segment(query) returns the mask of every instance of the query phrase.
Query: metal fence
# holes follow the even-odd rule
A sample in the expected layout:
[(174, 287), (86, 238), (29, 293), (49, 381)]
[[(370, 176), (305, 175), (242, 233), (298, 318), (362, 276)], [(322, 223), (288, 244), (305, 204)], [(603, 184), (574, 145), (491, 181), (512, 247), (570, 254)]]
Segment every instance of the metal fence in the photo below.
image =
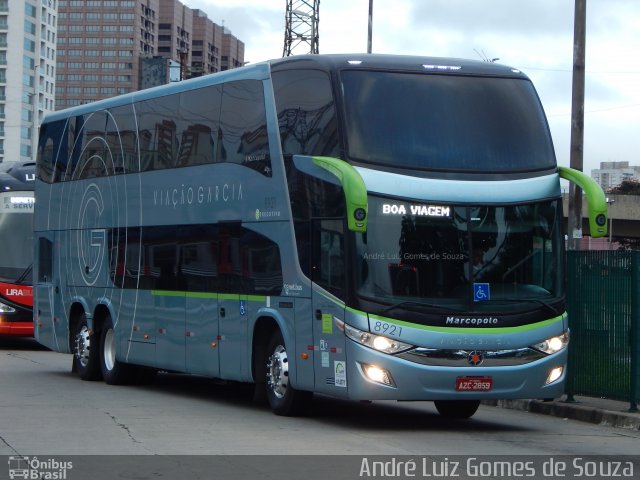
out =
[(637, 409), (640, 368), (640, 338), (638, 334), (640, 323), (640, 251), (569, 251), (567, 255), (568, 293), (568, 309), (571, 334), (566, 390), (567, 396), (582, 395), (629, 401), (631, 410)]

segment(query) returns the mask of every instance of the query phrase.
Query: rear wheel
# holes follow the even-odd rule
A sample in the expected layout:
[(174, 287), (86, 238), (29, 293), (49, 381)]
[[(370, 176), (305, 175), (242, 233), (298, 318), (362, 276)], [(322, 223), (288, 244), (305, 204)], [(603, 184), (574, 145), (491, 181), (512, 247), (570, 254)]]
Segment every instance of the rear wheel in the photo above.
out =
[(279, 330), (272, 335), (267, 348), (266, 369), (266, 393), (269, 404), (274, 413), (278, 415), (289, 416), (297, 415), (303, 412), (311, 397), (311, 392), (301, 391), (295, 389), (290, 385), (289, 370), (289, 359), (284, 340)]
[(75, 331), (73, 343), (74, 362), (73, 369), (84, 380), (100, 380), (99, 350), (99, 340), (94, 332), (89, 329), (85, 314), (83, 313), (78, 322)]
[(108, 315), (104, 322), (100, 338), (100, 356), (101, 360), (100, 364), (103, 378), (107, 384), (116, 385), (131, 383), (134, 371), (133, 367), (116, 359), (117, 342), (111, 318)]
[(476, 412), (481, 402), (477, 400), (442, 400), (440, 401), (434, 401), (437, 411), (444, 417), (454, 419), (466, 419), (472, 417)]

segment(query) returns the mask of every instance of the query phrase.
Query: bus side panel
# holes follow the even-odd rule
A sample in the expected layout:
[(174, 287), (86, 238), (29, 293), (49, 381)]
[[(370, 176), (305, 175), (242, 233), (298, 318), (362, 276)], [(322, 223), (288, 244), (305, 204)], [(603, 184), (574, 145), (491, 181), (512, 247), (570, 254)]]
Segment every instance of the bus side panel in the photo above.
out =
[(317, 350), (314, 361), (316, 373), (315, 380), (315, 391), (338, 397), (348, 397), (347, 367), (345, 345), (345, 334), (336, 326), (340, 322), (344, 322), (345, 307), (322, 294), (318, 291), (318, 287), (314, 285), (312, 295), (314, 346)]
[[(296, 348), (297, 352), (296, 359), (298, 359), (306, 352), (310, 357), (305, 361), (296, 361), (296, 381), (295, 385), (299, 390), (315, 391), (315, 376), (314, 367), (315, 359), (320, 353), (316, 351), (313, 334), (313, 314), (310, 298), (299, 298), (295, 300), (295, 326)], [(291, 303), (289, 299), (285, 298), (279, 304), (280, 313), (284, 313), (283, 306), (287, 306)]]
[(42, 344), (55, 351), (64, 352), (69, 352), (69, 341), (68, 318), (63, 301), (60, 286), (59, 269), (58, 264), (54, 259), (59, 258), (61, 247), (60, 232), (49, 231), (51, 232), (36, 232), (35, 249), (34, 276), (35, 283), (34, 290), (34, 336)]

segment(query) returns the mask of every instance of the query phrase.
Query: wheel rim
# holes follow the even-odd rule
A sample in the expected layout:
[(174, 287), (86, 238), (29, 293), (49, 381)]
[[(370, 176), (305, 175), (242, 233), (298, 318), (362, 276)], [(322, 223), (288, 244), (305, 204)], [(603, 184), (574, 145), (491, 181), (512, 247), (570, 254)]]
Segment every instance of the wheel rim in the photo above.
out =
[(110, 371), (112, 370), (115, 364), (115, 345), (114, 334), (113, 329), (108, 329), (105, 335), (103, 349), (104, 347), (104, 363), (107, 370)]
[(288, 385), (288, 359), (286, 350), (283, 345), (278, 345), (268, 360), (267, 367), (267, 383), (270, 390), (279, 400), (285, 396)]
[(91, 345), (90, 333), (88, 327), (84, 324), (76, 336), (76, 342), (75, 355), (79, 362), (82, 367), (86, 367), (89, 362), (90, 351)]

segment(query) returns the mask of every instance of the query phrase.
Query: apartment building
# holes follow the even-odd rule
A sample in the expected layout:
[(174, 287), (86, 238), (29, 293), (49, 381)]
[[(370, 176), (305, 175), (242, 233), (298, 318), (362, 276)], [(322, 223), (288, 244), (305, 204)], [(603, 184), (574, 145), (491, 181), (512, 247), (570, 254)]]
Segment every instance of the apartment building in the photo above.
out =
[(139, 90), (140, 59), (157, 53), (159, 10), (159, 0), (58, 0), (58, 22), (56, 96), (56, 108), (61, 109), (100, 99)]
[(591, 176), (601, 187), (604, 191), (617, 186), (626, 180), (640, 180), (640, 166), (630, 166), (628, 161), (621, 161), (619, 162), (600, 162), (600, 169), (591, 169)]
[(239, 67), (244, 64), (244, 43), (236, 38), (229, 30), (224, 29), (222, 41), (221, 71)]
[(55, 58), (57, 11), (57, 0), (0, 0), (0, 162), (28, 161), (33, 159), (37, 144), (38, 126), (45, 112), (55, 109)]
[(58, 56), (56, 82), (56, 109), (65, 108), (165, 83), (239, 66), (244, 63), (244, 44), (210, 20), (204, 12), (192, 9), (177, 0), (58, 0)]
[(200, 10), (193, 10), (193, 37), (191, 55), (191, 76), (195, 77), (210, 73), (221, 71), (221, 55), (223, 32), (224, 28), (209, 20), (206, 14)]

